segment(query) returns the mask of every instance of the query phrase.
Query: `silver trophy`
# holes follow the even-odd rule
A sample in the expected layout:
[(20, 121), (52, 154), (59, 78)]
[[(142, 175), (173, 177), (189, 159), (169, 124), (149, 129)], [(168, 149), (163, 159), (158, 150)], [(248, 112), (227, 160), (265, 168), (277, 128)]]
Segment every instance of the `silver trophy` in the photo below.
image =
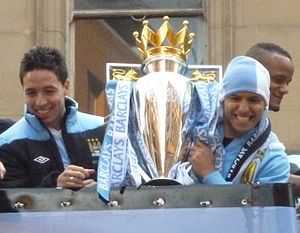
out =
[[(155, 185), (188, 184), (188, 182), (182, 182), (188, 173), (184, 166), (188, 142), (186, 135), (198, 135), (199, 130), (191, 133), (192, 128), (203, 130), (204, 141), (209, 133), (205, 123), (209, 123), (210, 113), (215, 110), (214, 100), (209, 93), (216, 93), (215, 90), (209, 90), (210, 86), (209, 82), (213, 81), (211, 87), (215, 87), (215, 80), (219, 78), (222, 72), (220, 66), (186, 65), (187, 56), (190, 51), (194, 35), (188, 31), (188, 22), (184, 21), (180, 30), (175, 33), (169, 22), (169, 18), (164, 16), (163, 23), (156, 32), (148, 25), (148, 21), (144, 21), (142, 33), (133, 32), (137, 46), (143, 58), (143, 64), (107, 63), (107, 77), (106, 92), (110, 114), (98, 164), (97, 190), (102, 198), (108, 200), (110, 191), (113, 188), (131, 185), (138, 187), (142, 184)], [(177, 175), (182, 174), (183, 180)], [(202, 100), (206, 102), (198, 104)]]
[(134, 95), (138, 129), (146, 147), (143, 154), (147, 169), (149, 178), (143, 178), (150, 184), (179, 184), (169, 176), (170, 169), (178, 162), (181, 154), (182, 140), (182, 132), (186, 113), (190, 104), (192, 86), (189, 78), (183, 76), (187, 68), (186, 61), (186, 57), (190, 50), (194, 35), (194, 33), (188, 33), (188, 22), (184, 20), (182, 29), (175, 34), (169, 22), (169, 17), (164, 17), (164, 22), (156, 32), (148, 25), (148, 21), (143, 22), (144, 26), (140, 36), (138, 32), (134, 32), (137, 46), (144, 60), (142, 70), (144, 74), (141, 78), (137, 80), (134, 90)]

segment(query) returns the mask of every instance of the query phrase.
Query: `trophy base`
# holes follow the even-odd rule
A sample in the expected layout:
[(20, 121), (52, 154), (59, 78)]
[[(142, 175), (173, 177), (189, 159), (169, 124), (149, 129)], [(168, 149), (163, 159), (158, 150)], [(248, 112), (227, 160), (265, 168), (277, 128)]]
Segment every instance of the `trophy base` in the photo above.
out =
[(142, 186), (164, 186), (177, 185), (181, 185), (181, 183), (173, 179), (167, 178), (157, 178), (153, 179), (141, 185)]

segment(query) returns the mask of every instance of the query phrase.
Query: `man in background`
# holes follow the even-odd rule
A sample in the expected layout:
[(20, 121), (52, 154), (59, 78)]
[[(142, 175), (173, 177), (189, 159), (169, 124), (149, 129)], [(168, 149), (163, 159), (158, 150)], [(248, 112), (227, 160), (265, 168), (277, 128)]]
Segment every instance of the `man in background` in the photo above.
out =
[(276, 44), (272, 43), (262, 42), (263, 43), (258, 43), (254, 45), (247, 51), (245, 55), (253, 58), (257, 60), (261, 63), (266, 67), (270, 74), (271, 81), (270, 92), (271, 92), (269, 110), (276, 112), (280, 111), (280, 105), (283, 98), (288, 92), (288, 87), (292, 80), (294, 72), (294, 66), (291, 55), (283, 48)]
[[(278, 45), (271, 43), (257, 43), (250, 48), (246, 53), (246, 55), (256, 59), (264, 65), (270, 73), (271, 81), (270, 91), (271, 91), (270, 99), (270, 103), (269, 110), (276, 112), (280, 111), (280, 105), (284, 95), (288, 94), (288, 87), (292, 80), (294, 72), (294, 67), (291, 55), (284, 49)], [(300, 195), (300, 166), (293, 163), (295, 162), (291, 162), (291, 174), (289, 178), (289, 182), (296, 184), (296, 190)], [(299, 156), (294, 156), (290, 158), (296, 159)], [(298, 174), (296, 175), (292, 173)]]

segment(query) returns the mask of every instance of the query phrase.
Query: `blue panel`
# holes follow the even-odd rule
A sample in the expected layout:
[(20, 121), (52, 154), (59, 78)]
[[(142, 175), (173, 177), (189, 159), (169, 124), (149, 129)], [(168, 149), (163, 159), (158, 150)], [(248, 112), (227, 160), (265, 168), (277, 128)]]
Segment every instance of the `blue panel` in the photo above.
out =
[(206, 208), (169, 209), (154, 209), (132, 210), (98, 211), (80, 211), (58, 212), (37, 212), (3, 213), (0, 214), (0, 220), (1, 232), (50, 233), (54, 232), (67, 233), (142, 233), (166, 233), (170, 232), (175, 233), (281, 233), (285, 232), (290, 233), (297, 233), (296, 218), (296, 213), (294, 208), (290, 207), (250, 207), (240, 208)]

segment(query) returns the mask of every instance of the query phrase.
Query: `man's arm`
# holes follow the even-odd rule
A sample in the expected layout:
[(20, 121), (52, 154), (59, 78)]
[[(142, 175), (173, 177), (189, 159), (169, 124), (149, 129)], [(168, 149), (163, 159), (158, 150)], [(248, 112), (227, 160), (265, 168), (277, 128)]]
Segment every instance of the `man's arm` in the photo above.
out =
[(3, 179), (6, 172), (6, 170), (2, 162), (0, 160), (0, 179)]
[(260, 183), (284, 183), (288, 182), (289, 175), (290, 171), (290, 166), (287, 157), (286, 153), (282, 150), (269, 150), (262, 161), (261, 165), (257, 174), (256, 180)]
[(201, 142), (197, 142), (191, 149), (189, 161), (191, 162), (193, 171), (194, 173), (202, 183), (207, 184), (227, 184), (227, 183), (220, 173), (220, 172), (215, 169), (215, 157), (212, 151), (209, 146)]
[(2, 145), (0, 148), (0, 159), (6, 171), (5, 175), (1, 181), (0, 184), (1, 187), (7, 188), (24, 187), (28, 187), (28, 172), (26, 168), (26, 164), (27, 164), (25, 160), (27, 158), (24, 158), (12, 148), (9, 145), (5, 144), (7, 145)]
[(67, 188), (74, 189), (79, 189), (93, 185), (96, 182), (91, 178), (95, 172), (95, 170), (93, 169), (86, 169), (80, 166), (72, 165), (70, 165), (58, 176), (57, 181), (57, 187)]

